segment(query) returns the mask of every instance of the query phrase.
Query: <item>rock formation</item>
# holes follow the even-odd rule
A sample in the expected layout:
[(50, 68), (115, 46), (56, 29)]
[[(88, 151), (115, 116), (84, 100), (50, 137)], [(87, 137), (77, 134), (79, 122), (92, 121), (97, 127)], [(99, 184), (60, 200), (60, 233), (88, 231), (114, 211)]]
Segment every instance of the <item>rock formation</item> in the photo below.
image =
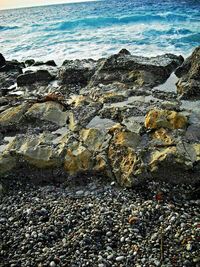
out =
[[(7, 62), (0, 53), (0, 131), (0, 174), (2, 179), (11, 176), (19, 175), (38, 180), (48, 180), (52, 171), (57, 180), (66, 180), (71, 177), (94, 174), (103, 176), (116, 181), (122, 186), (129, 187), (143, 183), (153, 179), (166, 181), (172, 183), (197, 183), (200, 179), (199, 173), (200, 169), (200, 110), (197, 103), (182, 102), (179, 98), (179, 94), (184, 98), (191, 98), (200, 96), (199, 54), (200, 48), (196, 48), (192, 55), (183, 62), (183, 57), (169, 54), (150, 58), (134, 56), (124, 49), (106, 59), (92, 60), (66, 60), (61, 67), (56, 66), (55, 62), (51, 61), (45, 63), (29, 60), (24, 63), (13, 61)], [(177, 84), (177, 90), (178, 94), (156, 90), (156, 86), (166, 81), (173, 71), (180, 79)]]

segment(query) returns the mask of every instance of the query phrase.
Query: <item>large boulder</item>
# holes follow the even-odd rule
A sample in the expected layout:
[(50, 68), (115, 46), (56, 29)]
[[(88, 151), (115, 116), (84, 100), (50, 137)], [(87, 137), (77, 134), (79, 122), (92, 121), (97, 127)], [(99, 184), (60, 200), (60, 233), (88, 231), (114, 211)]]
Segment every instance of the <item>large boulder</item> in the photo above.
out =
[(58, 77), (61, 85), (72, 86), (78, 86), (83, 87), (87, 85), (90, 79), (94, 73), (96, 68), (97, 62), (91, 59), (85, 60), (80, 60), (76, 59), (78, 60), (65, 60), (59, 71)]
[(120, 52), (120, 53), (113, 55), (106, 59), (102, 62), (92, 78), (89, 85), (91, 86), (95, 86), (101, 83), (104, 84), (109, 84), (115, 82), (119, 82), (124, 83), (130, 85), (140, 87), (147, 85), (151, 87), (164, 82), (177, 67), (183, 62), (183, 58), (180, 56), (176, 56), (171, 54), (167, 54), (160, 56), (149, 58), (145, 57), (133, 56), (129, 53), (124, 53)]
[(23, 118), (24, 114), (28, 108), (29, 105), (27, 104), (22, 104), (15, 107), (10, 107), (12, 108), (7, 109), (1, 113), (0, 114), (0, 128), (10, 126), (14, 126), (18, 124)]
[(22, 86), (31, 85), (35, 83), (43, 83), (47, 84), (54, 79), (54, 75), (53, 77), (48, 70), (44, 69), (42, 69), (35, 71), (36, 72), (30, 71), (26, 72), (22, 74), (17, 77), (17, 84), (18, 86)]
[(191, 56), (187, 58), (183, 64), (176, 70), (175, 74), (180, 78), (178, 82), (177, 83), (177, 91), (183, 100), (184, 99), (200, 98), (200, 46), (194, 50), (194, 51)]
[(151, 129), (167, 128), (170, 129), (179, 129), (186, 128), (187, 124), (187, 118), (182, 114), (178, 112), (171, 110), (166, 110), (155, 109), (151, 110), (147, 113), (145, 121), (145, 127)]
[(63, 126), (67, 124), (68, 115), (67, 112), (64, 111), (64, 107), (59, 103), (52, 101), (46, 101), (48, 102), (40, 103), (36, 103), (31, 106), (25, 114), (26, 117), (30, 120), (34, 119), (38, 121), (38, 120), (50, 122), (55, 124), (59, 126)]
[(150, 160), (148, 164), (148, 167), (151, 174), (152, 178), (161, 181), (165, 181), (176, 184), (180, 183), (184, 183), (186, 182), (192, 184), (198, 183), (200, 180), (199, 173), (200, 169), (199, 144), (192, 145), (184, 142), (180, 142), (175, 146), (170, 146), (166, 148), (158, 148), (153, 150), (150, 156)]

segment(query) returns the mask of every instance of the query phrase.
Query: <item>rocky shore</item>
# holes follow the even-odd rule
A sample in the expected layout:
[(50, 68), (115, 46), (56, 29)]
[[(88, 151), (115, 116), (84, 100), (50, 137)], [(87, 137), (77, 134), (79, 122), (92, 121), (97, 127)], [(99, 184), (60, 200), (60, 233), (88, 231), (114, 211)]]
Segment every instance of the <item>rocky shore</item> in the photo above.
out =
[[(198, 196), (200, 180), (200, 47), (197, 47), (189, 58), (185, 59), (181, 56), (168, 54), (150, 58), (133, 56), (125, 48), (117, 54), (96, 61), (92, 59), (78, 60), (66, 60), (58, 67), (54, 61), (36, 62), (31, 59), (24, 62), (8, 61), (0, 54), (0, 234), (0, 266), (102, 266), (199, 266), (199, 204)], [(173, 74), (177, 82), (169, 83)], [(165, 84), (170, 85), (163, 90)]]

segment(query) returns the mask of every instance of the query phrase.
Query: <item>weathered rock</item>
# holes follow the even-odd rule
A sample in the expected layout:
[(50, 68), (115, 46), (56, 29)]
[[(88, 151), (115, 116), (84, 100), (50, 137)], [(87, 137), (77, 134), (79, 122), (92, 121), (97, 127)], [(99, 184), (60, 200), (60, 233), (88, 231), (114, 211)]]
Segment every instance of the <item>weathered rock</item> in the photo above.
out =
[(36, 83), (47, 83), (51, 81), (54, 77), (50, 74), (48, 70), (44, 70), (40, 69), (42, 70), (38, 70), (35, 72), (27, 72), (18, 76), (17, 79), (17, 85), (20, 86), (30, 85)]
[(127, 84), (131, 86), (135, 85), (139, 87), (146, 85), (152, 87), (160, 83), (162, 83), (168, 78), (172, 71), (178, 67), (183, 61), (183, 58), (170, 54), (149, 58), (133, 56), (128, 53), (119, 53), (112, 56), (102, 62), (92, 78), (89, 86), (95, 86), (101, 83), (104, 84), (109, 84), (115, 82), (119, 82)]
[(22, 119), (24, 114), (28, 108), (29, 105), (27, 104), (23, 104), (15, 107), (12, 107), (8, 109), (1, 113), (0, 114), (0, 127), (4, 127), (13, 125), (17, 125)]
[(145, 121), (145, 127), (151, 129), (167, 128), (170, 129), (179, 129), (186, 128), (187, 124), (187, 118), (183, 115), (180, 113), (173, 111), (168, 110), (164, 110), (154, 109), (155, 110), (151, 110), (147, 113)]
[(6, 64), (6, 62), (4, 57), (0, 52), (0, 68)]
[(84, 172), (85, 173), (90, 172), (94, 166), (94, 159), (92, 158), (92, 154), (86, 147), (79, 145), (75, 145), (67, 150), (67, 153), (65, 157), (64, 164), (64, 168), (66, 172), (70, 175), (77, 175)]
[[(163, 148), (155, 150), (151, 153), (149, 165), (149, 169), (153, 178), (166, 181), (172, 183), (177, 183), (186, 182), (191, 184), (199, 182), (200, 179), (198, 174), (199, 170), (199, 160), (198, 151), (199, 145), (193, 146), (186, 143), (181, 142), (176, 146), (171, 146), (167, 148)], [(192, 170), (192, 175), (190, 174)]]
[(200, 98), (200, 47), (197, 47), (194, 51), (191, 56), (187, 58), (183, 64), (176, 70), (175, 74), (180, 78), (178, 82), (177, 83), (177, 91), (180, 96), (181, 94), (181, 98), (184, 99)]
[(97, 102), (94, 102), (89, 99), (85, 100), (84, 101), (84, 105), (75, 105), (71, 110), (71, 112), (69, 112), (69, 129), (73, 131), (77, 131), (83, 128), (90, 122), (93, 117), (95, 117), (98, 112), (102, 107), (102, 104)]
[(109, 147), (108, 154), (109, 162), (112, 169), (112, 173), (119, 184), (126, 187), (130, 187), (137, 184), (141, 183), (141, 175), (143, 171), (145, 174), (141, 161), (136, 152), (136, 148), (140, 141), (140, 137), (132, 132), (126, 132), (119, 128), (114, 127), (114, 135)]
[(68, 86), (74, 85), (78, 85), (82, 87), (86, 86), (93, 74), (94, 74), (97, 63), (97, 62), (91, 59), (85, 60), (80, 60), (76, 59), (78, 60), (66, 60), (64, 61), (62, 66), (59, 71), (58, 77), (59, 77), (60, 84)]
[(27, 112), (25, 114), (26, 117), (30, 119), (34, 118), (34, 119), (52, 122), (53, 123), (59, 126), (63, 126), (67, 124), (68, 115), (66, 111), (64, 111), (64, 107), (60, 104), (53, 101), (49, 101), (47, 102), (41, 103), (37, 103), (31, 106)]

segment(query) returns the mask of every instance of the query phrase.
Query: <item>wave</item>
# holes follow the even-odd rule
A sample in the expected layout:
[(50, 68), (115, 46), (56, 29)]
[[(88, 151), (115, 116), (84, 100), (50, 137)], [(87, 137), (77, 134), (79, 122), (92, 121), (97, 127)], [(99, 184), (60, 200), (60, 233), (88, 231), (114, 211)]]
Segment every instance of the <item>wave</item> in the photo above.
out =
[(200, 42), (200, 33), (196, 33), (194, 34), (193, 34), (183, 37), (180, 38), (172, 41), (174, 41), (174, 43), (178, 42), (189, 43), (196, 43), (198, 46)]
[(141, 23), (149, 23), (159, 21), (159, 22), (174, 21), (186, 21), (191, 19), (186, 15), (175, 15), (169, 14), (165, 16), (161, 15), (151, 15), (147, 14), (145, 15), (138, 15), (122, 17), (100, 17), (98, 18), (94, 17), (69, 21), (67, 21), (56, 23), (51, 25), (45, 29), (46, 31), (55, 30), (61, 31), (68, 30), (72, 30), (76, 28), (95, 28), (108, 26), (120, 24)]
[(12, 30), (20, 28), (17, 26), (1, 26), (0, 24), (0, 31)]
[(153, 37), (152, 36), (169, 35), (185, 35), (192, 34), (194, 33), (190, 30), (185, 28), (180, 29), (178, 28), (171, 28), (167, 30), (159, 30), (151, 29), (146, 31), (145, 30), (143, 34), (147, 36)]

